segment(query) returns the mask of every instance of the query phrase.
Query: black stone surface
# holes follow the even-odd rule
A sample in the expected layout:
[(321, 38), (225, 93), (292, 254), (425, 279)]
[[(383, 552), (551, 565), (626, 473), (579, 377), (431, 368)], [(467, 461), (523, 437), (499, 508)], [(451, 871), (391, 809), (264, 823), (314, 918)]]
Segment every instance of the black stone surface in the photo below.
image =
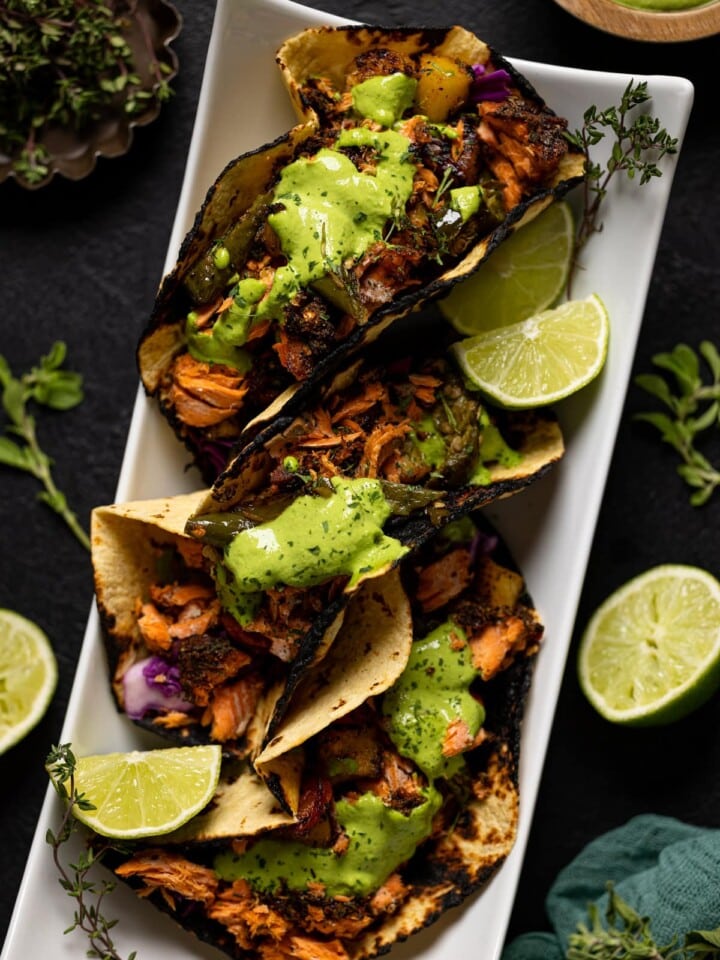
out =
[[(91, 506), (113, 500), (137, 382), (134, 352), (160, 277), (184, 169), (214, 10), (213, 0), (179, 0), (186, 26), (174, 45), (181, 62), (174, 95), (151, 126), (137, 131), (132, 149), (124, 159), (101, 160), (94, 175), (76, 184), (58, 179), (37, 193), (24, 192), (10, 181), (0, 185), (0, 350), (16, 372), (27, 369), (58, 337), (68, 343), (70, 365), (85, 375), (86, 401), (71, 413), (41, 416), (39, 429), (44, 445), (54, 459), (57, 480), (86, 525)], [(371, 23), (465, 24), (506, 55), (577, 67), (687, 76), (696, 86), (696, 97), (664, 227), (635, 362), (635, 372), (648, 371), (651, 355), (682, 340), (692, 344), (720, 336), (720, 125), (716, 119), (718, 38), (672, 45), (623, 41), (585, 26), (548, 0), (450, 0), (446, 2), (326, 0), (325, 10)], [(554, 876), (592, 837), (648, 810), (675, 816), (696, 824), (720, 826), (720, 697), (677, 725), (664, 730), (628, 731), (615, 729), (595, 715), (579, 692), (571, 656), (563, 685), (509, 934), (546, 927), (543, 902)], [(37, 501), (31, 479), (0, 466), (0, 603), (35, 619), (52, 638), (60, 664), (60, 686), (45, 719), (23, 742), (0, 758), (0, 829), (1, 833), (0, 940), (4, 938), (46, 786), (43, 762), (49, 746), (58, 739), (92, 597), (89, 559), (55, 515)], [(627, 578), (659, 562), (688, 562), (720, 573), (720, 494), (702, 510), (690, 507), (671, 452), (631, 416), (647, 403), (637, 387), (628, 392), (577, 621), (582, 625), (599, 602)]]

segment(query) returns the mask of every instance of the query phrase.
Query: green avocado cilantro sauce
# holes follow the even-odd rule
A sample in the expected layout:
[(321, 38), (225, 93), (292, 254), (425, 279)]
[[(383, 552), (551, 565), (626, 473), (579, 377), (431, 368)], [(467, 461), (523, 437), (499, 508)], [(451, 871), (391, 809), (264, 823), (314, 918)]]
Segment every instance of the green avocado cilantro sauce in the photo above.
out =
[[(401, 215), (411, 194), (415, 170), (409, 151), (410, 140), (393, 130), (374, 131), (364, 126), (342, 130), (333, 148), (321, 148), (313, 157), (300, 157), (284, 168), (273, 193), (273, 203), (281, 208), (268, 215), (268, 222), (277, 235), (287, 262), (276, 270), (269, 290), (260, 281), (250, 278), (241, 279), (231, 293), (232, 301), (208, 332), (199, 332), (192, 312), (185, 323), (188, 349), (195, 358), (203, 361), (224, 363), (245, 371), (249, 362), (242, 349), (253, 326), (267, 319), (281, 321), (284, 306), (301, 290), (338, 271), (347, 260), (358, 259), (375, 241), (381, 241), (387, 223)], [(350, 147), (368, 147), (375, 151), (377, 159), (374, 174), (362, 173), (341, 150)], [(399, 109), (401, 114), (412, 103), (396, 97), (387, 108), (391, 113)], [(407, 89), (406, 85), (396, 83), (395, 95)], [(415, 82), (399, 74), (404, 81)]]
[(417, 81), (399, 72), (390, 75), (373, 77), (354, 86), (352, 90), (353, 107), (357, 113), (380, 124), (384, 127), (392, 127), (413, 104), (417, 86)]
[(215, 858), (214, 867), (217, 874), (224, 880), (246, 879), (255, 890), (271, 894), (283, 885), (292, 890), (305, 890), (310, 882), (322, 882), (329, 896), (345, 895), (362, 896), (374, 892), (398, 866), (410, 858), (419, 842), (429, 835), (433, 816), (439, 810), (442, 800), (440, 793), (432, 786), (425, 791), (426, 800), (406, 815), (385, 805), (380, 798), (371, 793), (365, 793), (354, 802), (339, 800), (336, 806), (337, 820), (350, 841), (346, 851), (341, 857), (328, 848), (313, 847), (301, 842), (261, 839), (243, 854), (224, 853)]
[(477, 674), (472, 662), (464, 631), (451, 621), (446, 621), (424, 638), (414, 642), (408, 663), (403, 673), (383, 698), (383, 712), (388, 722), (388, 733), (401, 754), (413, 760), (431, 781), (441, 777), (452, 777), (463, 765), (462, 756), (446, 757), (442, 753), (443, 740), (450, 725), (455, 721), (463, 721), (473, 739), (478, 734), (485, 718), (484, 708), (471, 694), (469, 688)]
[(614, 0), (620, 5), (642, 10), (657, 11), (667, 11), (691, 9), (696, 7), (707, 6), (716, 0)]
[(298, 587), (312, 586), (337, 576), (348, 575), (350, 587), (357, 585), (364, 576), (394, 565), (409, 550), (396, 539), (385, 535), (381, 528), (392, 512), (379, 481), (367, 478), (347, 479), (336, 477), (331, 480), (333, 490), (328, 496), (306, 495), (298, 497), (275, 519), (238, 532), (225, 550), (222, 564), (218, 570), (218, 588), (223, 602), (241, 623), (247, 623), (257, 605), (261, 591), (283, 584)]

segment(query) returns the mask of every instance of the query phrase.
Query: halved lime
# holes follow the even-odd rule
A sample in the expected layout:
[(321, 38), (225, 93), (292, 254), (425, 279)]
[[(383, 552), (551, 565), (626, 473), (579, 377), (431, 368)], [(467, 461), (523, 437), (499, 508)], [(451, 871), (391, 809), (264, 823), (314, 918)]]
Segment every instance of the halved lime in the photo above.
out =
[(510, 408), (529, 408), (548, 404), (568, 396), (586, 385), (598, 375), (606, 359), (609, 336), (609, 319), (604, 305), (596, 294), (585, 299), (568, 301), (561, 305), (514, 324), (460, 341), (451, 348), (461, 368), (469, 379), (497, 404)]
[(502, 243), (473, 275), (455, 286), (447, 298), (439, 302), (440, 309), (460, 333), (470, 336), (517, 322), (548, 308), (556, 303), (565, 289), (572, 255), (575, 227), (570, 206), (564, 202), (552, 205)]
[(128, 839), (158, 836), (168, 833), (185, 823), (204, 808), (213, 796), (218, 783), (222, 757), (221, 746), (213, 744), (78, 757), (75, 772), (75, 790), (95, 807), (91, 810), (74, 809), (76, 817), (97, 833), (107, 837)]
[(33, 622), (13, 611), (0, 608), (0, 753), (4, 752), (26, 735), (40, 720), (46, 711), (56, 687), (58, 674), (56, 660), (50, 643), (45, 633)]
[(685, 715), (708, 699), (720, 686), (720, 583), (709, 573), (694, 566), (667, 564), (655, 567), (632, 579), (612, 594), (596, 611), (585, 630), (579, 649), (578, 672), (581, 687), (591, 703), (603, 717), (615, 723), (638, 726), (669, 723)]

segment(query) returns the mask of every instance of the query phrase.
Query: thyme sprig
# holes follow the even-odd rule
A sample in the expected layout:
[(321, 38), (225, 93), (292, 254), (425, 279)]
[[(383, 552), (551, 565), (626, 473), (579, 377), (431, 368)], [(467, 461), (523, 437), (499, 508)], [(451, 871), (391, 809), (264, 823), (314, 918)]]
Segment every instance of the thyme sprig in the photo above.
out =
[(710, 931), (693, 931), (686, 934), (681, 945), (674, 939), (665, 945), (658, 945), (653, 936), (649, 919), (641, 915), (616, 892), (612, 883), (607, 883), (608, 899), (604, 922), (597, 904), (591, 904), (588, 908), (589, 924), (580, 923), (575, 933), (570, 936), (565, 960), (694, 960), (720, 958), (720, 927)]
[[(115, 887), (115, 882), (107, 880), (97, 881), (90, 878), (90, 871), (98, 863), (109, 846), (93, 848), (89, 847), (79, 857), (75, 863), (64, 864), (61, 853), (62, 847), (78, 829), (79, 824), (75, 816), (75, 810), (91, 810), (95, 808), (75, 787), (76, 760), (69, 743), (51, 748), (46, 761), (46, 767), (52, 783), (66, 808), (58, 832), (48, 829), (45, 840), (51, 847), (60, 885), (76, 903), (72, 924), (63, 932), (67, 934), (78, 929), (87, 935), (90, 945), (86, 955), (97, 960), (122, 960), (113, 942), (111, 930), (117, 925), (117, 920), (108, 920), (103, 913), (103, 902)], [(128, 960), (136, 960), (136, 951), (129, 955)]]
[(42, 357), (38, 366), (16, 378), (4, 356), (0, 354), (0, 384), (2, 406), (10, 422), (5, 427), (5, 431), (19, 436), (25, 443), (21, 444), (0, 434), (0, 464), (22, 470), (34, 476), (45, 488), (38, 495), (39, 499), (61, 516), (78, 540), (86, 549), (90, 548), (89, 538), (71, 509), (64, 494), (56, 487), (51, 470), (53, 460), (42, 450), (37, 437), (35, 417), (27, 409), (31, 401), (58, 411), (69, 410), (83, 400), (82, 375), (62, 368), (66, 355), (66, 344), (57, 340), (47, 355)]
[(0, 150), (11, 158), (16, 176), (30, 185), (40, 183), (48, 175), (50, 155), (42, 139), (49, 128), (58, 127), (79, 130), (112, 107), (131, 117), (141, 113), (152, 99), (165, 100), (172, 94), (166, 77), (170, 66), (157, 60), (150, 37), (140, 22), (140, 33), (149, 58), (152, 90), (138, 74), (126, 32), (135, 12), (137, 0), (91, 0), (79, 3), (75, 0), (0, 0)]
[[(702, 435), (713, 428), (720, 426), (720, 353), (711, 341), (702, 341), (697, 351), (682, 342), (670, 351), (654, 355), (651, 362), (671, 376), (665, 377), (655, 374), (640, 374), (635, 379), (635, 383), (666, 406), (670, 413), (650, 412), (637, 414), (636, 419), (650, 423), (660, 431), (662, 440), (668, 443), (680, 456), (682, 462), (677, 468), (678, 473), (694, 491), (690, 497), (691, 506), (699, 506), (707, 502), (720, 483), (720, 473), (697, 445)], [(701, 364), (701, 357), (709, 370), (709, 380)]]
[[(659, 120), (645, 112), (635, 112), (652, 99), (646, 81), (636, 83), (632, 79), (624, 90), (619, 104), (600, 110), (594, 104), (585, 111), (581, 128), (573, 132), (567, 131), (565, 135), (570, 144), (587, 154), (581, 216), (576, 233), (571, 268), (568, 280), (568, 291), (582, 250), (592, 235), (603, 228), (599, 220), (600, 209), (612, 179), (618, 172), (624, 172), (629, 179), (638, 179), (641, 186), (663, 174), (657, 163), (666, 155), (675, 154), (678, 148), (678, 139), (670, 136)], [(604, 164), (592, 159), (591, 152), (609, 133), (613, 138), (610, 153)]]

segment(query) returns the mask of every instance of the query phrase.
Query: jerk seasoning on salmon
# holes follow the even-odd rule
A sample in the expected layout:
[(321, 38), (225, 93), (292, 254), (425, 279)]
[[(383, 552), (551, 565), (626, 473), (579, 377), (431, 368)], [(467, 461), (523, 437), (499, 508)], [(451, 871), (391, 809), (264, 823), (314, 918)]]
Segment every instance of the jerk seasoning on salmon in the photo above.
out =
[[(378, 695), (371, 695), (342, 718), (319, 729), (301, 750), (302, 781), (294, 823), (252, 837), (218, 833), (211, 839), (203, 829), (192, 843), (192, 822), (180, 842), (138, 846), (113, 860), (117, 874), (193, 933), (237, 958), (324, 957), (356, 960), (377, 955), (433, 921), (487, 881), (512, 848), (517, 824), (517, 738), (524, 697), (542, 629), (519, 573), (500, 558), (492, 540), (466, 522), (451, 526), (406, 569), (409, 589), (415, 594), (413, 639), (407, 665), (393, 685)], [(353, 684), (353, 673), (346, 673), (338, 701)]]
[(208, 481), (219, 472), (251, 420), (268, 418), (349, 352), (374, 338), (390, 323), (472, 271), (512, 229), (531, 218), (581, 177), (585, 158), (570, 149), (564, 136), (565, 121), (554, 115), (522, 77), (473, 35), (458, 27), (423, 31), (358, 28), (306, 31), (283, 46), (277, 60), (304, 122), (273, 144), (231, 162), (210, 191), (171, 275), (164, 281), (138, 355), (143, 382), (192, 451)]
[[(369, 617), (376, 628), (388, 626), (385, 610), (392, 608), (393, 622), (409, 623), (409, 613), (396, 576), (388, 578), (369, 596), (360, 591), (349, 608), (328, 609), (327, 598), (317, 590), (269, 590), (262, 611), (240, 624), (218, 589), (214, 559), (204, 553), (202, 545), (182, 534), (185, 519), (205, 496), (205, 493), (97, 508), (92, 519), (92, 553), (97, 601), (108, 649), (113, 689), (119, 708), (137, 722), (175, 741), (186, 742), (219, 741), (229, 755), (255, 755), (261, 747), (269, 721), (279, 722), (280, 699), (291, 665), (299, 659), (307, 666), (326, 652), (345, 618), (343, 643), (365, 650), (365, 659), (358, 669), (366, 675), (373, 662), (373, 650), (364, 640)], [(310, 634), (313, 655), (304, 655)]]

